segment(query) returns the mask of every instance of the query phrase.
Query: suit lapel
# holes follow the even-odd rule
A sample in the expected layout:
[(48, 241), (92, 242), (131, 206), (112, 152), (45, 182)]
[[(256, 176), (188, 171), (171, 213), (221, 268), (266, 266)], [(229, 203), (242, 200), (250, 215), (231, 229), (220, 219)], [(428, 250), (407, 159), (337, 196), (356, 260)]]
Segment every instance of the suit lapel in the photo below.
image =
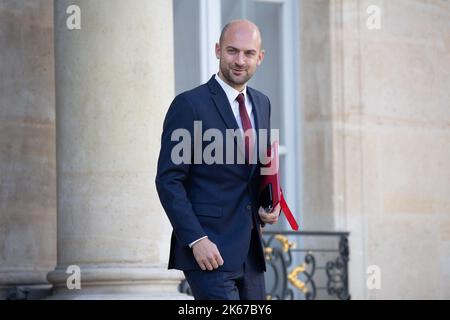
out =
[[(213, 76), (207, 84), (210, 89), (215, 106), (228, 129), (238, 130), (239, 128), (225, 93)], [(251, 88), (247, 86), (247, 92), (252, 102), (256, 136), (257, 136), (255, 149), (257, 158), (256, 164), (252, 164), (249, 177), (250, 179), (253, 175), (255, 170), (258, 166), (259, 142), (260, 135), (258, 130), (263, 127), (264, 120), (263, 122), (262, 102), (258, 94)], [(242, 155), (244, 155), (244, 143), (238, 143), (234, 141)]]
[[(213, 76), (208, 83), (208, 85), (212, 94), (212, 98), (217, 109), (227, 128), (235, 131), (240, 129), (237, 123), (233, 113), (227, 97), (225, 93)], [(243, 143), (237, 143), (236, 139), (234, 139), (234, 143), (238, 146), (239, 151), (244, 156), (244, 150)]]
[(262, 128), (262, 113), (261, 102), (258, 95), (253, 91), (253, 89), (247, 86), (247, 92), (252, 102), (254, 118), (256, 134), (256, 143), (255, 147), (256, 153), (256, 163), (252, 165), (251, 171), (249, 177), (252, 177), (256, 168), (257, 168), (259, 151), (259, 140), (260, 136), (259, 129)]

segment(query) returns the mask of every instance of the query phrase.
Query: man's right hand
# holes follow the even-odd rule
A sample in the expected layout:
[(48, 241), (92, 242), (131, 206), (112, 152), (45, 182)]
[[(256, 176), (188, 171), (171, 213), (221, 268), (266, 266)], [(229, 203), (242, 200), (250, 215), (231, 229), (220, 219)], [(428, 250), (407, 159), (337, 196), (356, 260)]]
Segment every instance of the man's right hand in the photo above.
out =
[(207, 270), (211, 271), (218, 268), (218, 267), (223, 265), (224, 262), (216, 245), (207, 238), (206, 238), (199, 241), (192, 246), (193, 253), (196, 260), (198, 264), (203, 271)]

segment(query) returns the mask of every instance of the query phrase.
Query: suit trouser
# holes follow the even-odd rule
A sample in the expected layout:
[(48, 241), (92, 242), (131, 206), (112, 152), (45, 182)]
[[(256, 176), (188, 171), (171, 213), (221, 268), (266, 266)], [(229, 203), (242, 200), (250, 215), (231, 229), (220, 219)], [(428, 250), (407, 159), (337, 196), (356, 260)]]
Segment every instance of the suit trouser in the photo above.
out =
[(254, 239), (255, 235), (252, 236), (249, 253), (245, 262), (239, 270), (233, 271), (220, 271), (216, 270), (212, 271), (204, 271), (198, 270), (184, 271), (185, 276), (191, 288), (193, 295), (196, 300), (266, 300), (264, 273), (257, 265), (257, 247)]

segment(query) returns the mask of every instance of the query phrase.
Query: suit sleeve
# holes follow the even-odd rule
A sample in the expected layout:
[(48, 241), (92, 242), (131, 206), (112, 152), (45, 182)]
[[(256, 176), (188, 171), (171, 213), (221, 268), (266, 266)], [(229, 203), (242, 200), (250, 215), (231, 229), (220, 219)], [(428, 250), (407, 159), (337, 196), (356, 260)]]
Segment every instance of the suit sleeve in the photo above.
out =
[[(192, 106), (184, 95), (179, 95), (174, 100), (168, 110), (163, 126), (163, 130), (161, 138), (161, 148), (158, 161), (157, 175), (155, 182), (159, 198), (175, 232), (176, 237), (186, 246), (198, 239), (207, 236), (199, 222), (192, 208), (192, 205), (186, 194), (185, 184), (189, 176), (190, 168), (192, 162), (194, 129), (195, 113)], [(185, 132), (189, 132), (190, 140), (189, 142), (190, 150), (184, 150), (190, 152), (190, 163), (175, 164), (172, 160), (172, 150), (181, 140), (172, 141), (172, 133), (177, 129), (184, 129)]]

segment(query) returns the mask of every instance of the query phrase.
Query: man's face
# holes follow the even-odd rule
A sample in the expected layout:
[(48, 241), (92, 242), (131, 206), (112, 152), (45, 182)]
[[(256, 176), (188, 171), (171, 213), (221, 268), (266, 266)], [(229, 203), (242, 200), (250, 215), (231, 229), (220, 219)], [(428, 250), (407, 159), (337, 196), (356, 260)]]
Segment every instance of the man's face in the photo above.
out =
[(238, 24), (230, 26), (224, 35), (221, 43), (216, 44), (216, 55), (220, 62), (220, 73), (226, 82), (236, 90), (241, 91), (246, 83), (250, 80), (256, 71), (256, 69), (261, 63), (264, 57), (264, 52), (261, 48), (261, 41), (260, 36), (256, 29), (251, 26)]

